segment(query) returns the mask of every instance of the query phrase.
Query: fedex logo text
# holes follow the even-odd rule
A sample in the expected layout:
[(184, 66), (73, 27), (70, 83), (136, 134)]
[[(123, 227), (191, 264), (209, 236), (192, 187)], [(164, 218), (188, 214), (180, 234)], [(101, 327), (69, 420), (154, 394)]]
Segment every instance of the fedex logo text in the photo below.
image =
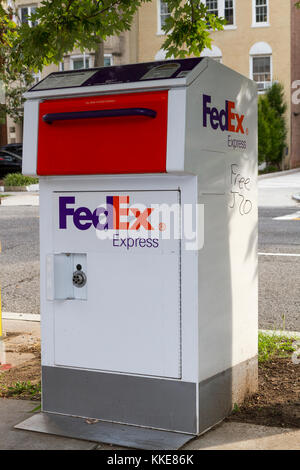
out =
[[(59, 198), (59, 229), (67, 229), (68, 221), (68, 217), (72, 218), (73, 223), (78, 230), (88, 230), (92, 225), (98, 230), (138, 230), (141, 228), (148, 230), (154, 230), (148, 219), (154, 208), (147, 208), (142, 211), (137, 208), (132, 207), (128, 207), (129, 203), (129, 196), (106, 196), (106, 207), (98, 207), (92, 212), (88, 207), (80, 207), (76, 208), (68, 206), (76, 204), (75, 196), (64, 196)], [(129, 220), (123, 221), (128, 218), (134, 219), (130, 222)]]
[(225, 108), (220, 111), (215, 107), (210, 107), (211, 100), (211, 96), (203, 94), (203, 126), (207, 128), (208, 116), (211, 127), (216, 131), (219, 127), (223, 132), (227, 131), (235, 133), (245, 133), (243, 126), (244, 116), (234, 112), (235, 108), (235, 102), (226, 100), (225, 103)]

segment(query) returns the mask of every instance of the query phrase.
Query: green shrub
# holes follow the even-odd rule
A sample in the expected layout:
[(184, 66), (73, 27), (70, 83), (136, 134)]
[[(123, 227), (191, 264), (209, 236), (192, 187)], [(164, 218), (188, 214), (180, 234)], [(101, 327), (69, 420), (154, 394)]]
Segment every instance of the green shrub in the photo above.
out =
[(4, 181), (4, 186), (27, 186), (33, 184), (37, 184), (39, 180), (36, 178), (31, 177), (23, 175), (20, 173), (12, 173), (6, 175), (3, 181)]
[(262, 332), (259, 332), (258, 337), (258, 360), (260, 363), (268, 361), (275, 357), (286, 357), (294, 351), (293, 343), (294, 339), (284, 336), (284, 334), (280, 336), (275, 334), (270, 334)]
[(287, 106), (284, 100), (284, 89), (282, 84), (275, 82), (265, 95), (260, 96), (258, 103), (258, 155), (259, 163), (266, 162), (267, 166), (275, 166), (279, 170), (281, 165), (284, 151), (286, 144), (287, 129), (284, 115), (286, 111)]
[(261, 170), (260, 169), (259, 174), (266, 174), (274, 172), (278, 172), (278, 167), (271, 165), (269, 166), (268, 166), (263, 170)]

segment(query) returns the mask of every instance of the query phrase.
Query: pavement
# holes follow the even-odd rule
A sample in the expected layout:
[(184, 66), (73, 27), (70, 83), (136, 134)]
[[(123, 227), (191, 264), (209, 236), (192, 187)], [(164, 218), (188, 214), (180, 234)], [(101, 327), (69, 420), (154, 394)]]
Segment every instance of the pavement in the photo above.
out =
[(37, 193), (19, 192), (10, 192), (6, 193), (2, 193), (1, 196), (7, 196), (5, 197), (1, 197), (0, 202), (2, 206), (39, 206), (39, 194)]
[[(300, 274), (300, 243), (299, 232), (300, 220), (294, 220), (295, 209), (292, 207), (271, 208), (267, 207), (260, 207), (259, 212), (259, 320), (260, 328), (271, 329), (286, 329), (300, 331), (300, 303), (299, 296)], [(289, 220), (284, 218), (289, 216)]]
[[(182, 449), (187, 451), (202, 450), (300, 450), (300, 429), (292, 429), (264, 426), (246, 423), (230, 422), (224, 421), (209, 431), (186, 444)], [(0, 403), (0, 450), (82, 450), (109, 450), (113, 451), (125, 449), (121, 447), (87, 441), (14, 429), (15, 426), (31, 416), (37, 405), (37, 401), (10, 399), (1, 398)], [(39, 323), (30, 321), (5, 319), (3, 323), (3, 329), (5, 333), (5, 341), (0, 342), (0, 360), (8, 362), (14, 367), (29, 359), (26, 354), (16, 354), (14, 350), (22, 349), (22, 345), (34, 344), (39, 339), (40, 329)]]
[[(252, 424), (229, 422), (224, 422), (203, 435), (194, 439), (184, 446), (182, 450), (188, 451), (201, 450), (300, 450), (300, 430), (274, 427), (260, 426)], [(13, 429), (15, 425), (23, 421), (32, 415), (32, 411), (36, 406), (36, 402), (26, 400), (4, 399), (0, 399), (0, 450), (108, 450), (112, 451), (123, 450), (121, 447), (80, 440), (33, 432)]]
[[(19, 312), (33, 314), (38, 314), (40, 310), (39, 294), (40, 286), (39, 276), (40, 272), (39, 253), (39, 207), (11, 206), (9, 207), (0, 205), (0, 239), (2, 247), (0, 277), (0, 282), (2, 293), (2, 310), (6, 312)], [(27, 200), (27, 196), (19, 196), (22, 197)]]
[[(290, 170), (274, 174), (260, 175), (258, 184), (259, 192), (259, 207), (286, 207), (290, 206), (299, 207), (299, 201), (297, 197), (300, 193), (300, 170)], [(2, 199), (1, 204), (4, 206), (39, 206), (39, 192), (10, 192), (2, 194), (9, 196)], [(291, 195), (291, 189), (294, 190)], [(292, 199), (294, 195), (296, 199)]]
[(291, 197), (296, 193), (299, 193), (300, 187), (300, 168), (299, 171), (289, 171), (278, 173), (274, 176), (268, 175), (267, 179), (265, 175), (259, 176), (258, 187), (258, 203), (259, 207), (299, 207), (299, 203)]
[[(229, 422), (224, 421), (203, 435), (194, 439), (184, 446), (182, 450), (300, 450), (300, 430), (263, 426), (246, 423)], [(36, 407), (36, 402), (26, 400), (0, 399), (0, 449), (65, 450), (77, 449), (82, 450), (120, 450), (120, 447), (73, 439), (13, 429), (15, 425), (32, 415), (32, 409)], [(298, 194), (300, 187), (300, 172), (293, 171), (278, 175), (265, 177), (259, 180), (259, 206), (262, 211), (271, 211), (276, 208), (274, 215), (278, 216), (278, 209), (281, 210), (279, 216), (291, 215), (290, 220), (296, 220), (293, 214), (300, 210), (300, 206), (297, 200), (292, 199), (293, 193)], [(284, 255), (291, 255), (300, 254), (298, 223), (289, 232), (289, 236), (295, 238), (284, 244), (278, 244), (278, 239), (273, 226), (267, 235), (276, 239), (267, 239), (261, 255), (267, 264), (263, 265), (265, 283), (263, 295), (268, 295), (267, 285), (274, 270), (274, 277), (278, 272), (282, 274), (286, 267)], [(26, 318), (26, 312), (33, 314), (38, 312), (38, 308), (33, 306), (30, 311), (22, 309), (19, 303), (19, 311), (25, 312), (23, 320), (15, 320), (16, 314), (7, 314), (4, 322), (4, 331), (20, 333), (10, 338), (15, 347), (18, 341), (34, 342), (39, 333), (39, 323), (30, 321), (30, 316)], [(15, 193), (2, 200), (2, 206), (16, 207), (16, 216), (19, 210), (16, 206), (38, 206), (38, 194)], [(37, 213), (33, 207), (34, 212), (29, 214), (27, 240), (20, 240), (21, 251), (15, 255), (19, 258), (22, 253), (26, 260), (26, 252), (23, 248), (30, 246), (30, 238), (32, 234), (30, 227), (32, 223), (37, 223)], [(292, 264), (285, 275), (292, 281), (289, 285), (278, 284), (277, 289), (286, 289), (290, 292), (293, 283), (295, 288), (299, 285), (300, 277), (295, 280), (296, 264)], [(5, 360), (17, 365), (23, 359), (6, 353)], [(296, 320), (291, 322), (290, 329), (295, 325), (299, 319), (296, 312)], [(268, 219), (275, 219), (272, 213), (265, 212)], [(271, 304), (275, 310), (277, 300), (273, 299)], [(38, 264), (33, 266), (33, 275), (38, 268)], [(272, 265), (275, 257), (280, 264)], [(299, 303), (296, 296), (292, 303)], [(13, 261), (7, 269), (13, 269)], [(5, 352), (2, 348), (2, 363)], [(13, 275), (18, 276), (16, 271)]]

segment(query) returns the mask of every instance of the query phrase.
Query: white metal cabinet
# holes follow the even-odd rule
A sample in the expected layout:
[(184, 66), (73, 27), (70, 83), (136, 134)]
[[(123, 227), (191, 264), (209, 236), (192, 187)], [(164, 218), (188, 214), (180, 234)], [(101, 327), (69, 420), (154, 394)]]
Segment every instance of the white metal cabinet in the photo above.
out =
[[(155, 230), (148, 231), (141, 226), (139, 230), (108, 230), (115, 235), (115, 239), (99, 239), (100, 232), (93, 226), (80, 231), (74, 223), (72, 212), (65, 217), (66, 228), (59, 228), (59, 199), (65, 197), (74, 197), (74, 203), (65, 205), (70, 212), (79, 208), (89, 208), (92, 212), (98, 207), (103, 207), (107, 196), (128, 196), (129, 206), (136, 207), (153, 207), (157, 204), (177, 205), (179, 201), (179, 191), (135, 191), (126, 193), (104, 192), (78, 192), (54, 193), (54, 222), (54, 251), (61, 260), (61, 253), (78, 253), (82, 257), (86, 252), (86, 301), (79, 298), (68, 298), (70, 286), (66, 285), (66, 298), (62, 299), (61, 293), (65, 287), (60, 286), (60, 295), (56, 301), (54, 295), (55, 347), (55, 364), (61, 366), (76, 367), (110, 371), (177, 378), (181, 378), (180, 311), (180, 242), (177, 236), (179, 227), (173, 227), (178, 221), (171, 218), (165, 225), (172, 224), (171, 239), (162, 239), (162, 233), (157, 226), (160, 219), (153, 222), (156, 208), (148, 218)], [(134, 239), (151, 240), (147, 245), (127, 247), (121, 240)], [(60, 272), (62, 262), (60, 261), (56, 272), (54, 267), (53, 278), (68, 279), (68, 275), (62, 276)], [(153, 246), (153, 240), (160, 236), (158, 246)]]

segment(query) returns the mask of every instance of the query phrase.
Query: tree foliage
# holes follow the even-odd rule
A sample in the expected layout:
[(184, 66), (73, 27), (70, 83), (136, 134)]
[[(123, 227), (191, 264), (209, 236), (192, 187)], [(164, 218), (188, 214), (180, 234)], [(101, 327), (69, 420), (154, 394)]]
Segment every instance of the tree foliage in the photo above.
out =
[(30, 86), (33, 82), (32, 67), (22, 62), (18, 56), (16, 62), (13, 60), (14, 54), (17, 54), (16, 46), (19, 36), (18, 26), (14, 20), (14, 11), (11, 7), (3, 8), (3, 2), (0, 2), (0, 79), (6, 99), (6, 106), (0, 108), (1, 117), (7, 113), (17, 122), (22, 119), (23, 111), (23, 94)]
[(280, 168), (284, 151), (286, 144), (287, 128), (286, 130), (285, 114), (287, 106), (284, 100), (284, 89), (282, 84), (275, 82), (265, 95), (259, 96), (258, 109), (258, 155), (260, 163), (266, 162), (267, 166), (272, 165), (276, 166)]
[(19, 27), (19, 37), (16, 43), (20, 61), (30, 64), (32, 68), (40, 70), (46, 65), (60, 62), (64, 55), (76, 48), (82, 51), (86, 49), (95, 50), (100, 42), (113, 35), (118, 35), (122, 32), (130, 29), (134, 15), (141, 5), (152, 0), (64, 0), (43, 0), (30, 19), (36, 24), (31, 28), (26, 22)]

